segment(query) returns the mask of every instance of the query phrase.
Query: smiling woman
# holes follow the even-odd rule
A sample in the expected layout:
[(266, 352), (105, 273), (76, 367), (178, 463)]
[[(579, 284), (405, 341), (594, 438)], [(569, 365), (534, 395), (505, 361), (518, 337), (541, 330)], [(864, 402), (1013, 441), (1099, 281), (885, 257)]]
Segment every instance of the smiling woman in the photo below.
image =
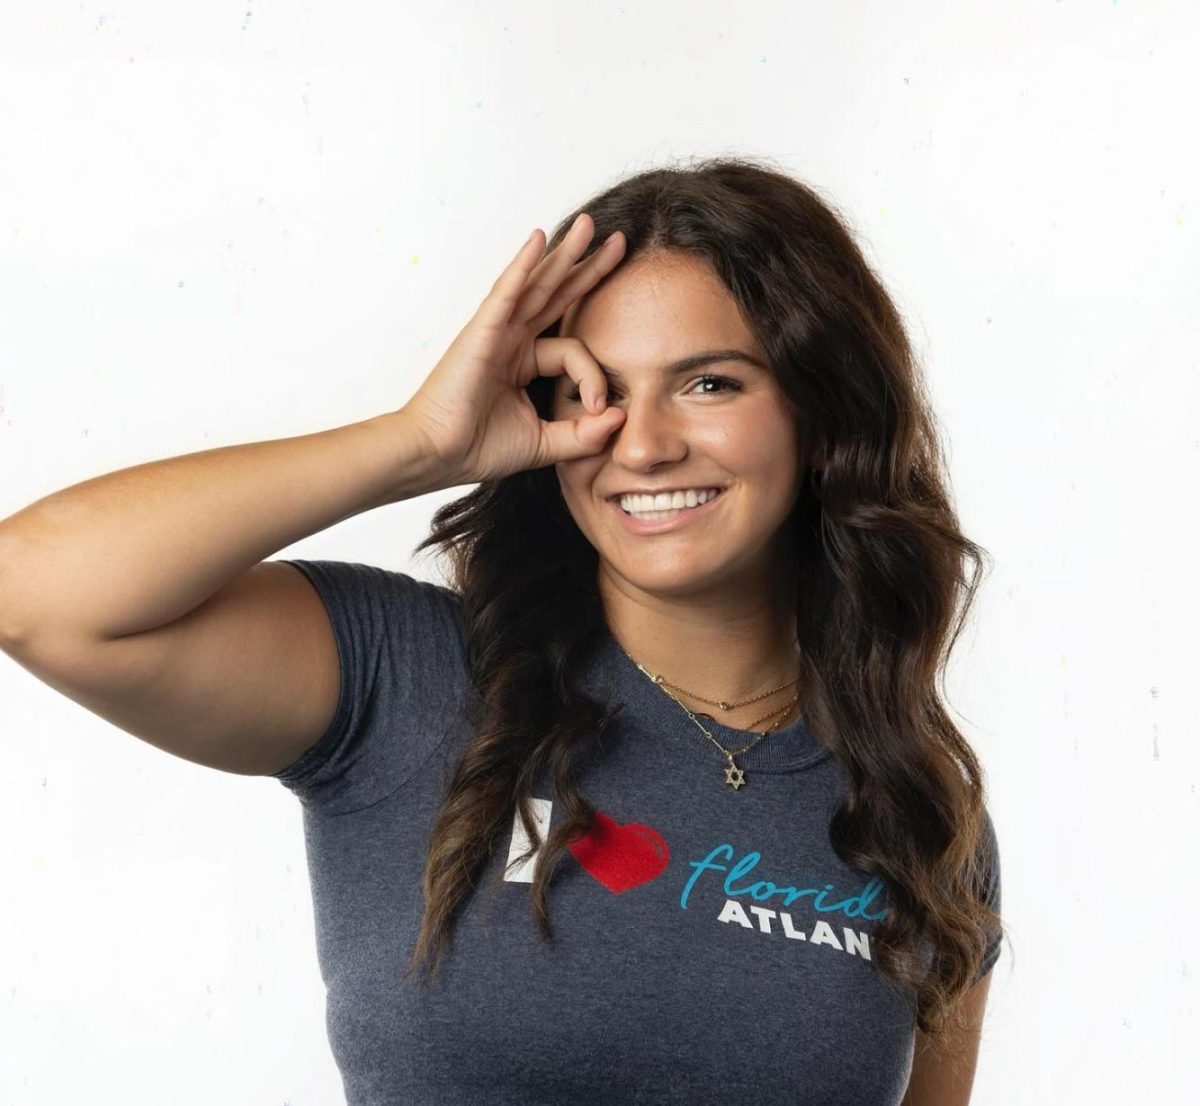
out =
[[(549, 292), (526, 312), (539, 336), (520, 364), (526, 395), (547, 433), (571, 425), (579, 450), (481, 485), (437, 513), (426, 546), (444, 550), (463, 609), (481, 704), (474, 742), (458, 758), (432, 838), (424, 880), (427, 901), (408, 974), (440, 962), (464, 895), (489, 869), (487, 840), (510, 812), (532, 843), (523, 856), (537, 926), (550, 939), (549, 883), (560, 864), (569, 864), (556, 904), (568, 949), (577, 947), (572, 858), (596, 877), (621, 857), (659, 873), (665, 851), (759, 839), (831, 889), (877, 879), (887, 909), (841, 932), (817, 917), (740, 907), (726, 885), (724, 901), (677, 903), (683, 913), (804, 942), (808, 956), (792, 962), (735, 958), (744, 980), (789, 978), (798, 995), (840, 994), (842, 1006), (810, 1005), (779, 1044), (748, 1011), (733, 1024), (756, 1024), (756, 1079), (740, 1089), (768, 1101), (855, 1101), (928, 1106), (967, 1101), (987, 980), (1001, 942), (999, 854), (977, 759), (938, 697), (939, 671), (977, 590), (984, 552), (960, 531), (941, 467), (937, 430), (900, 317), (840, 218), (813, 190), (761, 160), (719, 159), (633, 175), (585, 203), (599, 247), (578, 253), (579, 279), (616, 238), (623, 256), (580, 296)], [(678, 985), (722, 940), (682, 918), (665, 924), (645, 887), (633, 911), (651, 910), (655, 954), (678, 1001), (668, 1015), (634, 999), (607, 958), (594, 986), (620, 994), (626, 1021), (681, 1040), (705, 1009), (733, 1010), (730, 986)], [(716, 748), (730, 797), (747, 784), (758, 802), (736, 811), (694, 783), (691, 764)], [(574, 239), (574, 215), (553, 234), (544, 266)], [(654, 846), (634, 845), (614, 813), (625, 811)], [(698, 1074), (693, 1102), (709, 1102), (707, 1086), (729, 1083)], [(604, 934), (629, 933), (628, 922), (604, 914)], [(687, 1081), (677, 1069), (660, 1068), (664, 1087)], [(668, 883), (678, 891), (687, 879), (667, 861)], [(806, 1033), (823, 1059), (797, 1051)], [(822, 944), (863, 955), (823, 957)], [(902, 993), (910, 1004), (904, 1016), (890, 1004)], [(869, 1057), (846, 1045), (871, 1040)], [(792, 1076), (770, 1081), (775, 1061)]]
[[(350, 1105), (725, 1102), (962, 1106), (969, 1093), (989, 972), (1000, 952), (1000, 856), (977, 761), (938, 697), (941, 667), (973, 594), (982, 551), (960, 532), (939, 463), (936, 432), (898, 315), (843, 224), (814, 191), (777, 169), (736, 158), (639, 173), (596, 196), (544, 244), (538, 231), (520, 248), (422, 386), (400, 411), (320, 433), (175, 457), (83, 482), (0, 522), (0, 645), (51, 686), (164, 750), (225, 771), (272, 776), (302, 803), (329, 1034)], [(446, 553), (451, 587), (355, 561), (262, 561), (271, 552), (355, 514), (426, 491), (477, 485), (438, 509), (422, 543)]]

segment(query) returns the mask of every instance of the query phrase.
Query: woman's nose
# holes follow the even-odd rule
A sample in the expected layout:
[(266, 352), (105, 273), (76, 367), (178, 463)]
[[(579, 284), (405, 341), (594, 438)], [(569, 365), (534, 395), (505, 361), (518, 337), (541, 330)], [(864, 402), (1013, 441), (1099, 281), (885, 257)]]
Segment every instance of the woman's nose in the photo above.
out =
[(680, 421), (665, 407), (656, 403), (652, 397), (639, 401), (629, 401), (625, 406), (625, 419), (612, 434), (610, 443), (614, 460), (631, 469), (642, 469), (664, 461), (674, 461), (686, 454), (684, 429)]

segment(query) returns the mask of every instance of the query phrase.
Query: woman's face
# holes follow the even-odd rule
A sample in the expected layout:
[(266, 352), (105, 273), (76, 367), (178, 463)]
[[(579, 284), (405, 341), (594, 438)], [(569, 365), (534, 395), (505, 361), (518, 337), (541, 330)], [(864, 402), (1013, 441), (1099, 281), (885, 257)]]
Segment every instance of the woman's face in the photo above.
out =
[[(622, 407), (626, 416), (598, 455), (555, 464), (563, 498), (574, 520), (600, 556), (600, 573), (621, 589), (677, 596), (720, 591), (758, 602), (786, 570), (787, 548), (773, 541), (789, 515), (808, 472), (799, 455), (798, 431), (785, 397), (766, 365), (766, 358), (729, 293), (708, 266), (687, 254), (644, 255), (621, 267), (563, 315), (559, 336), (579, 338), (593, 358), (610, 370), (608, 404)], [(680, 490), (721, 488), (715, 501), (639, 529), (612, 497), (635, 489)], [(579, 418), (583, 412), (574, 381), (565, 374), (555, 379), (553, 418)], [(666, 371), (674, 362), (710, 350), (742, 351), (762, 364), (732, 357), (672, 374)]]

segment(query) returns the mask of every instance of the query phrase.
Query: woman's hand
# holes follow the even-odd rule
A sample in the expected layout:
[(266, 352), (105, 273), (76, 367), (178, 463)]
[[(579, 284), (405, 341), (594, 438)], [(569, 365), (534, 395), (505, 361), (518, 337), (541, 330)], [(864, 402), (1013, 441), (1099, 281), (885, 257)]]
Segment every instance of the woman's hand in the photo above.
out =
[[(625, 252), (625, 238), (619, 231), (585, 261), (577, 264), (595, 234), (591, 217), (583, 212), (555, 250), (538, 261), (544, 242), (539, 228), (499, 276), (487, 297), (404, 408), (429, 444), (454, 475), (454, 483), (473, 483), (598, 453), (625, 415), (620, 407), (606, 407), (608, 382), (596, 361), (578, 338), (535, 338), (615, 267)], [(558, 376), (566, 373), (578, 384), (582, 401), (579, 418), (546, 422), (540, 418), (524, 388), (538, 376)]]

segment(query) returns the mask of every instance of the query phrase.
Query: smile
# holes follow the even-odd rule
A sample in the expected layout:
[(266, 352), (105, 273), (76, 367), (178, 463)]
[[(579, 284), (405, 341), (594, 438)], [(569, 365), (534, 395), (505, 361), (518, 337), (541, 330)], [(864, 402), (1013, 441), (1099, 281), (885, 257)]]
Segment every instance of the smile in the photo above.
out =
[(707, 516), (724, 495), (724, 488), (718, 489), (717, 494), (705, 502), (694, 507), (686, 507), (661, 511), (648, 512), (649, 517), (631, 515), (622, 509), (618, 500), (608, 500), (609, 505), (615, 512), (625, 529), (634, 534), (654, 534), (674, 530), (692, 523)]

